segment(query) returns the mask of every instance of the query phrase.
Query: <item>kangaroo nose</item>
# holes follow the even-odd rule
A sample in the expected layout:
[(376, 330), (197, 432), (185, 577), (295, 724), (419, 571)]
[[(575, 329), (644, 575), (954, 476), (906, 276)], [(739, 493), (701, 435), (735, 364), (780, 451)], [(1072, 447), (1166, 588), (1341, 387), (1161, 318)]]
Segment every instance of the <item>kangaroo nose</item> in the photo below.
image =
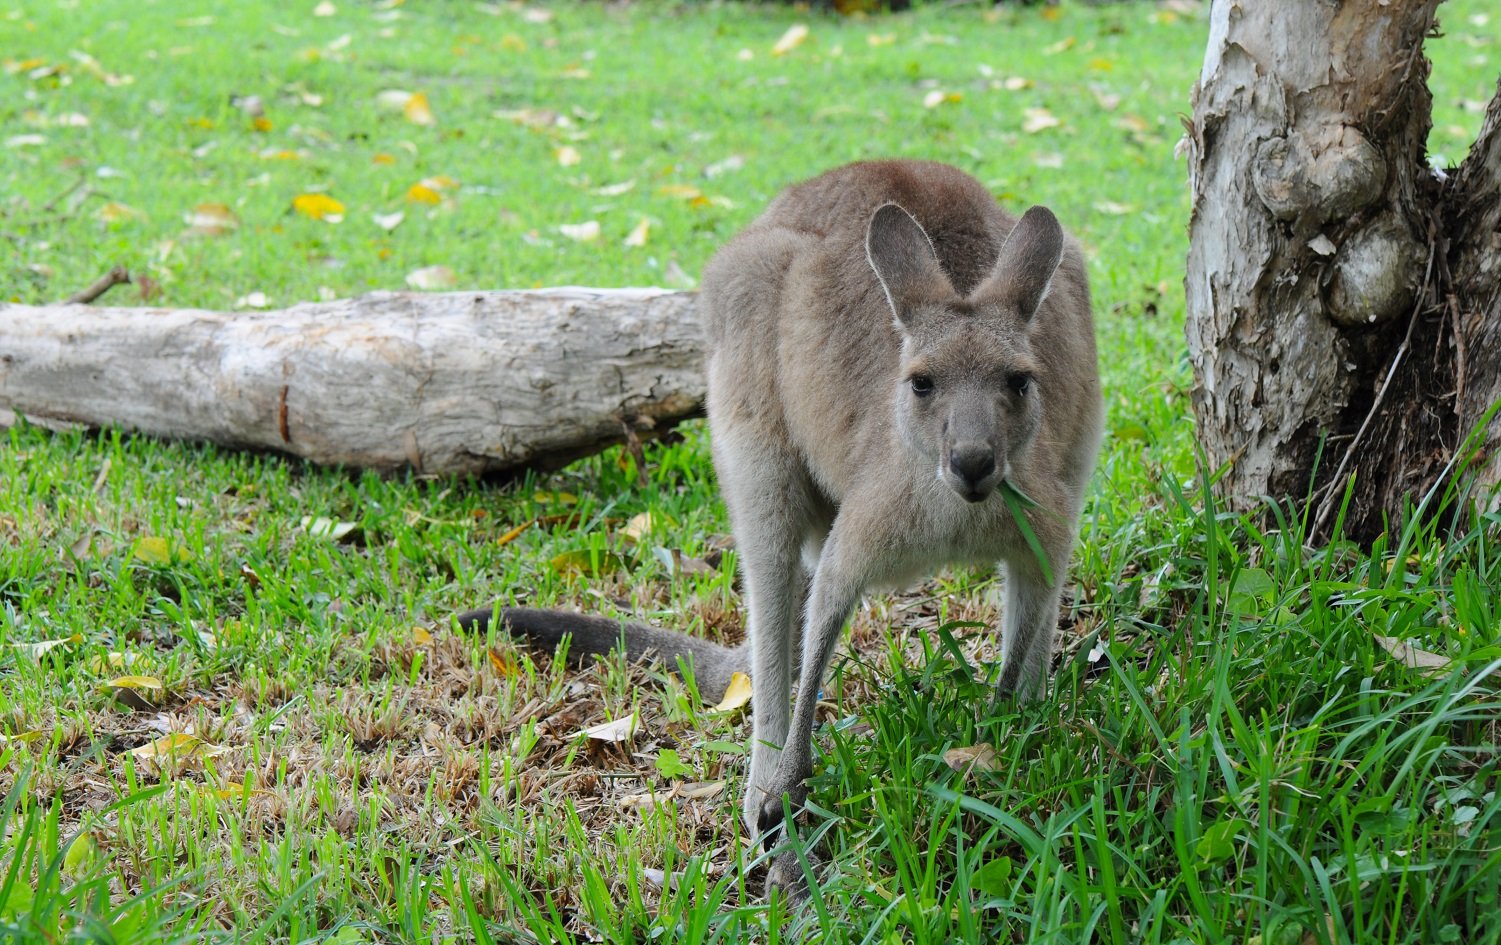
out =
[(973, 490), (996, 470), (994, 451), (985, 445), (977, 443), (957, 444), (950, 454), (950, 467), (953, 474)]

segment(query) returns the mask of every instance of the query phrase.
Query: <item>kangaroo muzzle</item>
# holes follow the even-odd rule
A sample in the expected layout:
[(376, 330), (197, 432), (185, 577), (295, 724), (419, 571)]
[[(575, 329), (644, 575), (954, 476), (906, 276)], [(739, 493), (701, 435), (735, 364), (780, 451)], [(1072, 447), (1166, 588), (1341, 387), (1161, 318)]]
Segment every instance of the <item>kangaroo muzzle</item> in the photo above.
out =
[(979, 502), (988, 497), (1000, 480), (996, 452), (988, 443), (977, 441), (963, 441), (953, 444), (949, 451), (944, 478), (948, 485), (969, 502)]

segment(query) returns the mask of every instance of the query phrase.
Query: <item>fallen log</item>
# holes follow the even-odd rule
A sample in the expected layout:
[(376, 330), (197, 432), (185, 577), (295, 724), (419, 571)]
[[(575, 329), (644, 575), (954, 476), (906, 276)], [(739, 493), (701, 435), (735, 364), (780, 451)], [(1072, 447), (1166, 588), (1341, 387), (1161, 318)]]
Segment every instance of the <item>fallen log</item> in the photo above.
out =
[(351, 299), (262, 311), (0, 305), (0, 426), (17, 416), (48, 425), (118, 426), (158, 436), (275, 451), (321, 464), (434, 473), (482, 473), (527, 467), (552, 468), (615, 443), (651, 436), (700, 411), (704, 393), (701, 337), (692, 294), (655, 289), (556, 288), (533, 291), (446, 293), (375, 293)]

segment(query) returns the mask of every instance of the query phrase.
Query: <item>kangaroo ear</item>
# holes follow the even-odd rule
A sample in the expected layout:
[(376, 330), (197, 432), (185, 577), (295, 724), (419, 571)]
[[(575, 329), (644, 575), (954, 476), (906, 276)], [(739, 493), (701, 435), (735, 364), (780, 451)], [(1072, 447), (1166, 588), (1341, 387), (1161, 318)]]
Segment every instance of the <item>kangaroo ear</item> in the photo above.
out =
[(924, 300), (945, 298), (954, 294), (951, 284), (941, 268), (930, 239), (917, 221), (906, 211), (894, 203), (887, 203), (876, 210), (869, 224), (866, 243), (868, 261), (878, 278), (898, 323), (906, 323), (911, 316), (914, 305)]
[(1033, 206), (1023, 215), (1000, 250), (993, 272), (975, 294), (997, 298), (1014, 307), (1024, 319), (1031, 319), (1048, 293), (1052, 279), (1062, 259), (1064, 240), (1063, 230), (1052, 212), (1043, 206)]

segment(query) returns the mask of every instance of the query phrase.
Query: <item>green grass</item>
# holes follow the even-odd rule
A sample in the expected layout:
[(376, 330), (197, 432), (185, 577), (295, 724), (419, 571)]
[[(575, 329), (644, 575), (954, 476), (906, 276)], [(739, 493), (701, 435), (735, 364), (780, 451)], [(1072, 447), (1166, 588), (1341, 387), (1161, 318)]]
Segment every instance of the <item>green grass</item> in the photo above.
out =
[[(446, 615), (498, 596), (638, 616), (735, 639), (741, 624), (732, 573), (672, 574), (657, 548), (703, 559), (727, 530), (700, 425), (648, 450), (648, 486), (618, 451), (509, 485), (345, 473), (192, 445), (13, 426), (0, 445), (0, 941), (790, 941), (805, 921), (828, 942), (1488, 942), (1500, 937), (1501, 843), (1497, 521), (1461, 492), (1433, 497), (1462, 509), (1463, 528), (1445, 537), (1403, 522), (1373, 548), (1303, 546), (1296, 508), (1254, 521), (1216, 509), (1194, 459), (1181, 328), (1186, 186), (1172, 151), (1203, 49), (1203, 15), (1155, 5), (933, 8), (891, 17), (832, 19), (777, 7), (558, 4), (544, 22), (508, 5), (436, 2), (269, 5), (28, 1), (0, 16), (0, 300), (36, 303), (64, 298), (117, 262), (152, 279), (151, 304), (224, 308), (257, 291), (275, 305), (402, 286), (411, 270), (444, 264), (462, 286), (682, 284), (784, 184), (850, 158), (888, 154), (943, 158), (977, 174), (1012, 208), (1046, 202), (1086, 244), (1095, 292), (1111, 430), (1085, 523), (1055, 694), (1038, 707), (989, 709), (998, 590), (991, 575), (963, 570), (862, 608), (827, 699), (810, 824), (832, 862), (818, 898), (800, 918), (763, 902), (735, 817), (746, 717), (712, 713), (662, 669), (605, 661), (587, 671), (446, 630)], [(1494, 86), (1501, 18), (1468, 0), (1444, 5), (1445, 38), (1434, 41), (1435, 151), (1458, 159)], [(165, 774), (130, 751), (187, 728), (212, 749)], [(637, 710), (642, 725), (629, 749), (585, 743), (578, 730)], [(239, 228), (217, 236), (188, 236), (184, 215), (205, 202), (230, 206)], [(422, 127), (375, 103), (391, 89), (426, 94), (437, 124)], [(134, 709), (101, 685), (127, 672), (159, 678), (163, 692)], [(1402, 639), (1452, 662), (1427, 676), (1391, 656), (1376, 636)], [(944, 752), (984, 741), (996, 747), (995, 771), (953, 772)], [(325, 192), (346, 206), (337, 225), (294, 212), (294, 198)], [(442, 174), (455, 180), (438, 206), (407, 200), (410, 186)], [(300, 528), (305, 515), (355, 524), (343, 542)], [(260, 95), (270, 127), (259, 131), (230, 96)], [(552, 564), (568, 553), (618, 570), (578, 576)], [(525, 109), (569, 117), (537, 128), (495, 115)], [(798, 21), (811, 35), (784, 57), (770, 49)], [(577, 243), (557, 228), (591, 220), (601, 238)], [(1060, 124), (1029, 133), (1027, 109), (1044, 109)], [(621, 242), (643, 217), (651, 225), (644, 247)], [(401, 210), (406, 219), (388, 233), (371, 216)], [(107, 302), (141, 304), (139, 288), (123, 286)], [(624, 532), (643, 513), (651, 523), (639, 541)]]

